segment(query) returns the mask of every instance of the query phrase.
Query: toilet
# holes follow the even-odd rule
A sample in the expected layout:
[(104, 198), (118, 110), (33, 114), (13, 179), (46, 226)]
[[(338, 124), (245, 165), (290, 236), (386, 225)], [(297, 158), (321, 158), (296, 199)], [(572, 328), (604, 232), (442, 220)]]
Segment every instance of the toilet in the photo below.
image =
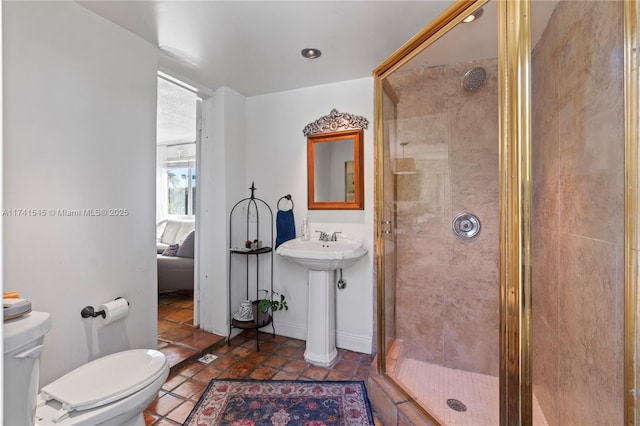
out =
[(43, 348), (44, 336), (51, 328), (50, 313), (33, 311), (18, 318), (4, 322), (4, 426), (47, 425), (144, 425), (143, 411), (157, 395), (169, 375), (169, 367), (165, 355), (158, 351), (149, 349), (134, 349), (111, 354), (87, 363), (45, 386), (38, 393), (39, 359)]

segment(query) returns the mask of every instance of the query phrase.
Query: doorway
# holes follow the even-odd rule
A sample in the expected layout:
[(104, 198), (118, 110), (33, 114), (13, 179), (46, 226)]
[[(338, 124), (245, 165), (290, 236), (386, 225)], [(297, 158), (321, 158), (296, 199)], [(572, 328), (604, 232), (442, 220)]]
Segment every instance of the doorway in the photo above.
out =
[(173, 321), (177, 327), (198, 327), (198, 304), (196, 288), (196, 258), (195, 241), (196, 235), (197, 187), (199, 124), (199, 109), (200, 99), (193, 88), (166, 74), (159, 72), (158, 84), (157, 141), (156, 174), (156, 244), (157, 248), (159, 337), (174, 341), (176, 336), (161, 336), (167, 331), (159, 319)]

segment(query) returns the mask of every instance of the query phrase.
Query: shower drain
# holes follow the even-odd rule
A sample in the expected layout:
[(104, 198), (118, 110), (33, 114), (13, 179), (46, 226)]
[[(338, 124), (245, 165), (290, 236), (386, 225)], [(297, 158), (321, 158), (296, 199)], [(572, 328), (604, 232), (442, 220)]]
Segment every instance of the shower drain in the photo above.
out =
[(466, 405), (460, 401), (456, 399), (447, 399), (447, 403), (448, 407), (455, 411), (462, 412), (466, 411), (467, 409)]

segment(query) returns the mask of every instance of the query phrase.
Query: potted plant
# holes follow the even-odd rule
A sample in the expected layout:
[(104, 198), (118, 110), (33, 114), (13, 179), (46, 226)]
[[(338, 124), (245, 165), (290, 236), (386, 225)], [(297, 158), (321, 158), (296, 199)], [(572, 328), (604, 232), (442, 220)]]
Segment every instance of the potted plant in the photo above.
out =
[(258, 290), (265, 293), (263, 297), (253, 302), (256, 308), (254, 313), (257, 314), (258, 324), (265, 324), (268, 320), (270, 313), (282, 310), (288, 310), (286, 298), (283, 294), (277, 292), (264, 289)]

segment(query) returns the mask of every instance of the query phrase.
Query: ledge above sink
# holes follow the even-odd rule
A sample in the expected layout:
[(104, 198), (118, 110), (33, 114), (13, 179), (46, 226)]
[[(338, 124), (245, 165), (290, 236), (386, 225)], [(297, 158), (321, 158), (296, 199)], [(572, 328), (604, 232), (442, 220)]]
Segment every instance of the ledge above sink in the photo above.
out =
[(362, 242), (345, 238), (341, 238), (336, 241), (325, 241), (314, 239), (305, 241), (299, 238), (288, 241), (282, 244), (276, 249), (276, 253), (294, 262), (313, 270), (325, 271), (334, 270), (350, 266), (366, 255), (368, 251)]

